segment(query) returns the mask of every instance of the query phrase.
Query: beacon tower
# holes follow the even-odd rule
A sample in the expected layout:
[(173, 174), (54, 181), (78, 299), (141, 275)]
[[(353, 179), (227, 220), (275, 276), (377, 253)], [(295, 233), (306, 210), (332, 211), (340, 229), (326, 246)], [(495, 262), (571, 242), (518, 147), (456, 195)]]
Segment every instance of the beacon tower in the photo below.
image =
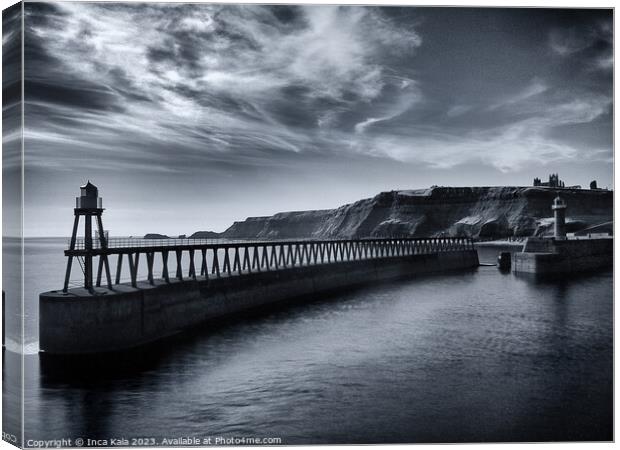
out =
[[(94, 252), (99, 249), (107, 249), (107, 240), (104, 231), (101, 217), (104, 210), (102, 206), (102, 200), (98, 195), (98, 188), (89, 181), (84, 185), (80, 187), (80, 197), (76, 197), (76, 203), (74, 211), (74, 222), (72, 234), (69, 246), (69, 252), (64, 285), (63, 292), (68, 290), (73, 258), (75, 253), (79, 253), (76, 257), (84, 273), (84, 286), (89, 292), (93, 293), (93, 260)], [(96, 285), (100, 285), (102, 271), (105, 267), (108, 288), (112, 288), (108, 258), (106, 254), (99, 254), (99, 266)], [(84, 242), (78, 242), (77, 235), (81, 216), (84, 218)], [(95, 219), (99, 237), (93, 242), (93, 218)]]

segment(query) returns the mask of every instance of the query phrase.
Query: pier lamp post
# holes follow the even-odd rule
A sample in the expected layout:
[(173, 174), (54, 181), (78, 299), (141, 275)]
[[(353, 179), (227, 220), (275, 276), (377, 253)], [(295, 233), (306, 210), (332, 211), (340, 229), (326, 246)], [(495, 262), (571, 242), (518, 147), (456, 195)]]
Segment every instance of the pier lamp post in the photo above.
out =
[(562, 240), (566, 239), (566, 231), (565, 218), (566, 210), (567, 206), (564, 200), (558, 195), (554, 200), (552, 205), (552, 209), (554, 212), (554, 236), (556, 240)]
[[(84, 286), (89, 292), (93, 292), (93, 253), (92, 222), (93, 216), (97, 222), (99, 241), (99, 249), (107, 249), (107, 240), (105, 236), (101, 217), (104, 210), (102, 207), (102, 200), (98, 195), (98, 188), (89, 181), (86, 184), (80, 187), (80, 197), (76, 197), (76, 205), (74, 211), (74, 222), (72, 234), (68, 251), (64, 253), (68, 256), (65, 280), (63, 290), (66, 294), (68, 288), (71, 272), (73, 257), (83, 257)], [(99, 278), (104, 265), (105, 267), (108, 288), (112, 289), (108, 259), (106, 254), (100, 254), (99, 267)], [(80, 217), (84, 217), (84, 244), (82, 248), (76, 250), (77, 235)]]

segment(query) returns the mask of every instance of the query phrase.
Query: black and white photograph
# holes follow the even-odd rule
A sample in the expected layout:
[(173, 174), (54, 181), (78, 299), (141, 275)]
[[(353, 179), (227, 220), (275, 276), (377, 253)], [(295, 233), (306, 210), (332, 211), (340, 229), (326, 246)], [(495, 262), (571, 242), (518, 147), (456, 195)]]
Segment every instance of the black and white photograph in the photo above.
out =
[(414, 4), (286, 4), (124, 1), (23, 1), (2, 7), (2, 440), (19, 448), (181, 447), (614, 442), (614, 8), (594, 6), (426, 6)]

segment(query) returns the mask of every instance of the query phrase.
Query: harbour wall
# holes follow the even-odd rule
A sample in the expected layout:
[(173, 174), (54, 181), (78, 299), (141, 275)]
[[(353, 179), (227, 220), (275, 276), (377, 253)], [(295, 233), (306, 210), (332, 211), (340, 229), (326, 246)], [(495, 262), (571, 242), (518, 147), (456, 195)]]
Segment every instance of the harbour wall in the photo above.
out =
[(584, 272), (602, 269), (613, 266), (613, 239), (609, 238), (595, 239), (556, 240), (552, 239), (529, 239), (522, 252), (512, 254), (512, 266), (514, 272), (548, 275)]
[(156, 279), (153, 286), (147, 282), (138, 283), (137, 288), (122, 284), (93, 296), (83, 289), (71, 289), (67, 295), (57, 290), (41, 294), (39, 301), (40, 350), (48, 354), (81, 354), (120, 351), (153, 342), (214, 319), (279, 303), (284, 304), (303, 297), (310, 298), (333, 291), (390, 280), (447, 271), (471, 269), (479, 265), (476, 249), (313, 265), (214, 278), (166, 282)]

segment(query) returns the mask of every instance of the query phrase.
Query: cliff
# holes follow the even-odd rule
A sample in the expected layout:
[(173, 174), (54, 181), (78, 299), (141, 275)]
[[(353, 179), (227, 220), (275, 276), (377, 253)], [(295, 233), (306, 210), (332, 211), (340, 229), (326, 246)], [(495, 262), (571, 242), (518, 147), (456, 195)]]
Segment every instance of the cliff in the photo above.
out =
[(189, 236), (190, 239), (216, 239), (221, 237), (221, 233), (219, 233), (211, 231), (197, 231)]
[[(340, 238), (402, 236), (423, 237), (443, 235), (481, 237), (529, 236), (549, 234), (552, 222), (551, 202), (559, 190), (539, 187), (435, 187), (426, 189), (384, 192), (372, 198), (362, 200), (330, 210), (287, 212), (264, 217), (252, 217), (240, 222), (236, 222), (220, 236), (231, 239)], [(601, 190), (561, 189), (561, 195), (568, 204), (567, 217), (568, 231), (574, 231), (613, 220), (613, 191)]]
[(161, 234), (155, 233), (148, 233), (144, 235), (143, 239), (168, 239), (169, 237), (169, 236)]

